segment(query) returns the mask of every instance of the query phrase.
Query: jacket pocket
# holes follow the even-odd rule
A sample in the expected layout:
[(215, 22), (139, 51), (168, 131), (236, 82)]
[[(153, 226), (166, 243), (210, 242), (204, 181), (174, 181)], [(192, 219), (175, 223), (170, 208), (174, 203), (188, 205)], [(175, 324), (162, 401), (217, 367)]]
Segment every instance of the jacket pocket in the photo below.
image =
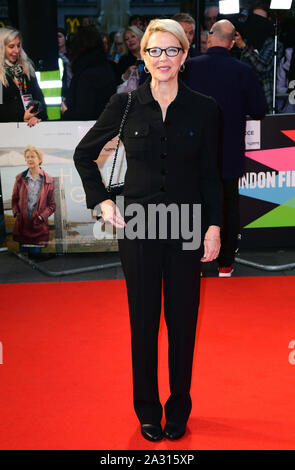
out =
[(181, 150), (181, 156), (182, 160), (187, 162), (191, 161), (193, 162), (198, 154), (200, 149), (200, 143), (201, 145), (200, 138), (201, 136), (200, 131), (194, 129), (188, 126), (188, 127), (180, 129), (176, 132), (175, 141), (175, 147), (179, 147)]
[(142, 154), (148, 150), (149, 146), (149, 137), (150, 131), (148, 123), (144, 123), (136, 125), (126, 125), (126, 129), (124, 130), (122, 139), (126, 150), (126, 154), (132, 158), (140, 158)]
[(15, 221), (13, 229), (13, 235), (19, 235), (21, 232), (21, 214), (19, 213), (18, 212), (15, 218)]

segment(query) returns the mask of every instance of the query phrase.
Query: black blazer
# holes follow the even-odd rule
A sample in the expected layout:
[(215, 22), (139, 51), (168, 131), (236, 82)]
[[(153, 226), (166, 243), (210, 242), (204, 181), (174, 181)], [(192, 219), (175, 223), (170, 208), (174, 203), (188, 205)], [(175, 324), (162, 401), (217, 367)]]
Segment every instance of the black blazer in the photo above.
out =
[[(12, 79), (8, 76), (8, 86), (3, 86), (3, 104), (0, 105), (0, 122), (23, 122), (24, 114), (25, 113), (23, 104), (18, 87), (16, 85)], [(36, 77), (31, 77), (29, 80), (27, 77), (27, 87), (26, 94), (31, 94), (34, 100), (37, 100), (41, 102), (41, 112), (35, 116), (43, 120), (47, 120), (46, 104), (41, 90), (37, 81)]]
[[(148, 203), (201, 203), (203, 211), (206, 215), (206, 225), (221, 225), (221, 185), (217, 165), (218, 109), (214, 100), (189, 89), (179, 80), (177, 98), (168, 106), (165, 122), (163, 122), (160, 104), (153, 98), (150, 87), (150, 78), (145, 83), (132, 93), (132, 102), (122, 134), (122, 140), (126, 150), (127, 166), (124, 191), (125, 203), (137, 202), (144, 205)], [(94, 208), (96, 204), (110, 198), (102, 182), (99, 170), (95, 162), (104, 145), (117, 135), (127, 101), (127, 94), (118, 94), (113, 96), (99, 119), (77, 146), (74, 156), (75, 165), (81, 177), (86, 195), (87, 208)]]

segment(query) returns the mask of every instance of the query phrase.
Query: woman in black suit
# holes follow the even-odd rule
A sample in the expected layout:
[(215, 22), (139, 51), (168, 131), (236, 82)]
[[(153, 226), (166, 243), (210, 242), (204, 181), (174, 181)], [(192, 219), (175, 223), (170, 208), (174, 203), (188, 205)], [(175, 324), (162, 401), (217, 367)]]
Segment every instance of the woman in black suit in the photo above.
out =
[[(183, 236), (173, 239), (171, 218), (167, 226), (168, 236), (163, 240), (158, 221), (155, 237), (129, 239), (125, 232), (125, 239), (119, 239), (119, 249), (127, 286), (131, 327), (134, 407), (141, 424), (141, 432), (145, 438), (154, 441), (160, 440), (163, 435), (169, 439), (177, 439), (184, 434), (192, 406), (190, 389), (200, 284), (200, 261), (211, 261), (218, 256), (220, 245), (221, 205), (221, 194), (217, 165), (218, 113), (215, 101), (189, 89), (178, 78), (178, 73), (185, 61), (189, 46), (188, 41), (182, 28), (176, 21), (166, 19), (151, 21), (141, 42), (142, 57), (151, 76), (144, 84), (132, 93), (131, 105), (121, 137), (126, 149), (127, 165), (124, 192), (125, 211), (134, 201), (142, 206), (146, 212), (155, 204), (162, 203), (165, 208), (172, 204), (181, 211), (184, 204), (192, 212), (193, 204), (200, 204), (202, 208), (202, 231), (204, 238), (201, 246), (183, 250)], [(86, 194), (87, 206), (92, 209), (99, 203), (103, 218), (117, 227), (124, 227), (129, 221), (128, 217), (123, 218), (117, 206), (110, 199), (101, 179), (95, 160), (106, 142), (117, 135), (127, 101), (127, 94), (114, 95), (100, 118), (76, 148), (74, 159), (82, 180)], [(170, 396), (165, 405), (166, 424), (163, 432), (161, 424), (163, 410), (159, 399), (157, 375), (158, 333), (161, 308), (162, 282), (163, 280), (165, 320), (168, 327)], [(190, 216), (189, 223), (194, 223), (195, 218)], [(188, 223), (184, 215), (181, 222)], [(200, 223), (196, 229), (201, 230)]]

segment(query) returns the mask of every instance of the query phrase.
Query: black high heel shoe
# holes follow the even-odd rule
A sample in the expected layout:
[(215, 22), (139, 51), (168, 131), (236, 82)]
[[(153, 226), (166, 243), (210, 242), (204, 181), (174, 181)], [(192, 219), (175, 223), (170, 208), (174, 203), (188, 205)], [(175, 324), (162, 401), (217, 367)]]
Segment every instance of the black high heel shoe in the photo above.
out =
[(141, 432), (144, 438), (151, 441), (158, 441), (162, 439), (163, 437), (163, 432), (162, 428), (160, 424), (141, 424)]

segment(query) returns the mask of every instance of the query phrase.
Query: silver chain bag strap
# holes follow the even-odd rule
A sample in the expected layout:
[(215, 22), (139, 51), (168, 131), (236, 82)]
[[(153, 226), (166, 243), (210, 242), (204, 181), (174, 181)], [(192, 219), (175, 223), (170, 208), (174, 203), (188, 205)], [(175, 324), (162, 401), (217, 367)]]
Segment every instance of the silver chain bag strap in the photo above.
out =
[(121, 194), (124, 188), (124, 182), (112, 184), (112, 181), (115, 167), (120, 143), (121, 136), (124, 125), (126, 121), (127, 115), (129, 111), (131, 103), (131, 92), (129, 92), (128, 95), (128, 99), (127, 103), (122, 119), (119, 130), (118, 138), (112, 167), (110, 178), (108, 185), (106, 189), (109, 194), (110, 198), (110, 199), (114, 200), (115, 199), (117, 195)]

